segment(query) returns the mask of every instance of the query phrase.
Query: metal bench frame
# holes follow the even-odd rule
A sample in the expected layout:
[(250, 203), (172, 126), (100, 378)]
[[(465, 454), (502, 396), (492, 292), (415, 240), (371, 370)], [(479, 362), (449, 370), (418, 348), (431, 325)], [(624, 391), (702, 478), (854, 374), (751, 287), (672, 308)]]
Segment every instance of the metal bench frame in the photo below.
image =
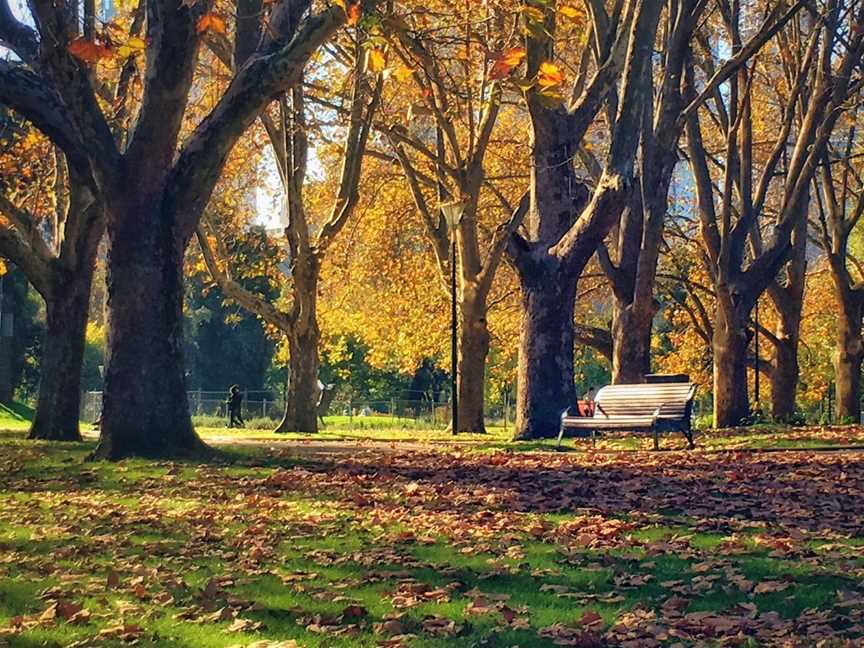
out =
[[(607, 414), (603, 409), (602, 399), (595, 401), (594, 415), (590, 417), (571, 416), (569, 407), (561, 415), (561, 422), (556, 449), (560, 449), (566, 429), (585, 429), (590, 431), (592, 444), (596, 444), (596, 430), (627, 430), (631, 431), (646, 430), (650, 431), (653, 437), (654, 449), (659, 451), (659, 432), (664, 431), (679, 431), (686, 437), (690, 449), (694, 448), (691, 423), (693, 402), (697, 386), (693, 384), (688, 384), (689, 388), (686, 394), (682, 415), (674, 417), (663, 416), (664, 408), (674, 405), (680, 407), (683, 399), (659, 403), (650, 416), (642, 415), (625, 416)], [(646, 385), (640, 384), (631, 387), (643, 389)], [(617, 389), (627, 388), (627, 385), (617, 385)], [(603, 395), (601, 389), (597, 396)]]

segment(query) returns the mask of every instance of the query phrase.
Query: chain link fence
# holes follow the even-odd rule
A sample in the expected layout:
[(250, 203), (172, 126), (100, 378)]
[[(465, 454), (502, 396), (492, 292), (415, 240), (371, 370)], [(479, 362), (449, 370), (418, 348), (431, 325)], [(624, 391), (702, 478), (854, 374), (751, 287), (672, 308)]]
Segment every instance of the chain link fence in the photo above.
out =
[[(410, 429), (445, 429), (451, 420), (451, 410), (448, 402), (434, 402), (428, 398), (361, 399), (338, 395), (330, 404), (323, 418), (325, 426), (337, 429), (359, 429), (392, 427)], [(244, 392), (242, 411), (248, 427), (272, 428), (280, 421), (284, 411), (284, 399), (269, 391), (250, 391)], [(208, 426), (219, 426), (227, 424), (226, 391), (188, 391), (190, 410), (197, 425)], [(486, 421), (489, 426), (510, 426), (513, 420), (513, 408), (509, 402), (497, 405), (486, 405)], [(102, 391), (85, 392), (82, 408), (82, 420), (93, 424), (100, 418), (102, 406)]]

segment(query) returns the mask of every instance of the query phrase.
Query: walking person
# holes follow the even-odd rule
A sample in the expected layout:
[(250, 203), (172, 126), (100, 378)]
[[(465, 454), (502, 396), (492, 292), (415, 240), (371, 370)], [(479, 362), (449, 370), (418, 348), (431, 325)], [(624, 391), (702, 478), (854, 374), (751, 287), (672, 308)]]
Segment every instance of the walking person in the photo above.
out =
[(235, 384), (230, 388), (228, 397), (226, 401), (229, 417), (229, 422), (227, 427), (231, 428), (236, 427), (244, 427), (245, 423), (242, 417), (242, 405), (243, 395), (239, 386)]

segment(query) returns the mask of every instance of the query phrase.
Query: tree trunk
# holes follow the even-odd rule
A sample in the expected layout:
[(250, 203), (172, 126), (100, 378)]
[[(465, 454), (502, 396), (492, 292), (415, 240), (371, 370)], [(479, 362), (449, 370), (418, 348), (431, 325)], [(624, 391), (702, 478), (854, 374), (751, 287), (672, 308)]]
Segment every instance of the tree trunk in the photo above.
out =
[(778, 342), (775, 346), (775, 352), (774, 365), (771, 371), (771, 413), (774, 420), (780, 422), (787, 422), (793, 420), (796, 409), (796, 394), (799, 375), (799, 370), (797, 349), (798, 345), (798, 328), (791, 329), (784, 325), (782, 315), (777, 334)]
[(29, 439), (38, 439), (62, 441), (81, 441), (79, 425), (81, 390), (81, 378), (93, 267), (88, 263), (86, 267), (55, 282), (52, 299), (46, 302), (47, 327), (43, 342), (40, 364), (40, 379), (37, 405), (29, 435)]
[(835, 353), (836, 409), (836, 421), (841, 422), (859, 423), (861, 419), (860, 395), (862, 360), (864, 360), (864, 342), (861, 335), (861, 323), (860, 309), (853, 306), (850, 310), (844, 309), (838, 318), (837, 333), (837, 345)]
[(299, 315), (288, 332), (289, 350), (289, 372), (284, 417), (274, 432), (281, 433), (297, 432), (306, 433), (318, 433), (317, 407), (319, 395), (319, 351), (320, 331), (317, 320), (317, 296), (320, 273), (319, 258), (309, 249), (296, 254), (292, 272), (294, 309)]
[(522, 279), (522, 317), (518, 367), (516, 435), (519, 439), (549, 438), (558, 435), (561, 414), (567, 408), (575, 404), (574, 365), (573, 347), (574, 343), (574, 317), (576, 281), (561, 280), (560, 273), (542, 273), (545, 280), (529, 283)]
[(638, 384), (644, 382), (646, 373), (650, 373), (650, 355), (653, 313), (644, 313), (636, 310), (632, 304), (624, 305), (615, 300), (612, 322), (612, 384)]
[(807, 260), (806, 255), (808, 222), (806, 216), (806, 208), (808, 201), (802, 199), (802, 212), (793, 232), (789, 257), (786, 267), (786, 278), (785, 285), (780, 285), (776, 280), (769, 285), (768, 292), (778, 316), (778, 321), (775, 333), (776, 340), (774, 362), (771, 375), (771, 409), (772, 417), (775, 421), (788, 422), (794, 418), (796, 407), (796, 396), (799, 376), (798, 351), (806, 277)]
[(728, 299), (719, 298), (717, 302), (716, 317), (713, 340), (714, 428), (721, 428), (739, 426), (749, 416), (749, 406), (747, 376), (747, 349), (749, 340), (744, 322), (746, 319), (735, 306), (724, 304)]
[(319, 366), (318, 346), (319, 334), (317, 323), (313, 325), (302, 331), (297, 330), (289, 335), (289, 376), (286, 396), (285, 413), (281, 422), (275, 431), (279, 433), (299, 432), (304, 433), (318, 433), (317, 403), (319, 394), (318, 380)]
[(93, 457), (114, 460), (129, 456), (158, 457), (182, 457), (196, 454), (206, 448), (193, 429), (189, 409), (185, 383), (183, 352), (183, 245), (176, 241), (170, 218), (162, 214), (155, 215), (146, 207), (138, 207), (133, 203), (114, 208), (126, 210), (122, 218), (108, 218), (109, 247), (107, 282), (109, 314), (108, 343), (101, 436)]
[(456, 432), (485, 433), (484, 410), (485, 365), (490, 345), (490, 337), (487, 324), (485, 303), (467, 300), (462, 303), (462, 326), (460, 331), (457, 381), (458, 379), (458, 414), (459, 428)]

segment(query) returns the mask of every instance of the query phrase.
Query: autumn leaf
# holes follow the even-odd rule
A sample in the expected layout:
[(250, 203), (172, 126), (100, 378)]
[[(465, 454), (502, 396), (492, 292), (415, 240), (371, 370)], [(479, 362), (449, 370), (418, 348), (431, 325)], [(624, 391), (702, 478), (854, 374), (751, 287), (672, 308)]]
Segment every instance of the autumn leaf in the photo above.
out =
[(564, 80), (564, 75), (559, 66), (553, 63), (546, 61), (541, 64), (537, 76), (537, 82), (539, 86), (545, 90), (560, 85)]
[(197, 22), (196, 29), (199, 34), (207, 31), (211, 31), (222, 34), (226, 34), (226, 25), (223, 19), (214, 13), (210, 12), (201, 16)]
[(502, 60), (512, 67), (518, 66), (526, 56), (526, 50), (522, 47), (515, 47), (513, 48), (509, 48), (503, 52)]
[(406, 83), (412, 78), (413, 74), (413, 70), (406, 66), (402, 65), (393, 69), (393, 77), (401, 83)]
[(569, 19), (574, 20), (582, 16), (582, 11), (574, 5), (569, 4), (565, 4), (558, 8), (558, 12), (562, 15)]
[(107, 47), (81, 37), (74, 40), (69, 44), (68, 49), (69, 53), (76, 58), (89, 65), (94, 64), (103, 59), (111, 58), (114, 54), (111, 49)]
[(367, 51), (366, 66), (367, 70), (377, 74), (383, 72), (386, 67), (386, 59), (384, 54), (380, 49), (371, 48)]
[(348, 6), (346, 13), (347, 15), (347, 23), (350, 25), (357, 25), (361, 17), (362, 11), (361, 7), (359, 3), (355, 3)]
[(144, 39), (137, 37), (132, 37), (125, 43), (117, 48), (117, 55), (121, 58), (125, 59), (142, 52), (146, 49), (146, 42)]
[(489, 76), (491, 80), (498, 80), (503, 79), (509, 76), (515, 68), (519, 66), (526, 55), (525, 49), (520, 47), (514, 47), (499, 52), (492, 57), (493, 65), (490, 71)]

